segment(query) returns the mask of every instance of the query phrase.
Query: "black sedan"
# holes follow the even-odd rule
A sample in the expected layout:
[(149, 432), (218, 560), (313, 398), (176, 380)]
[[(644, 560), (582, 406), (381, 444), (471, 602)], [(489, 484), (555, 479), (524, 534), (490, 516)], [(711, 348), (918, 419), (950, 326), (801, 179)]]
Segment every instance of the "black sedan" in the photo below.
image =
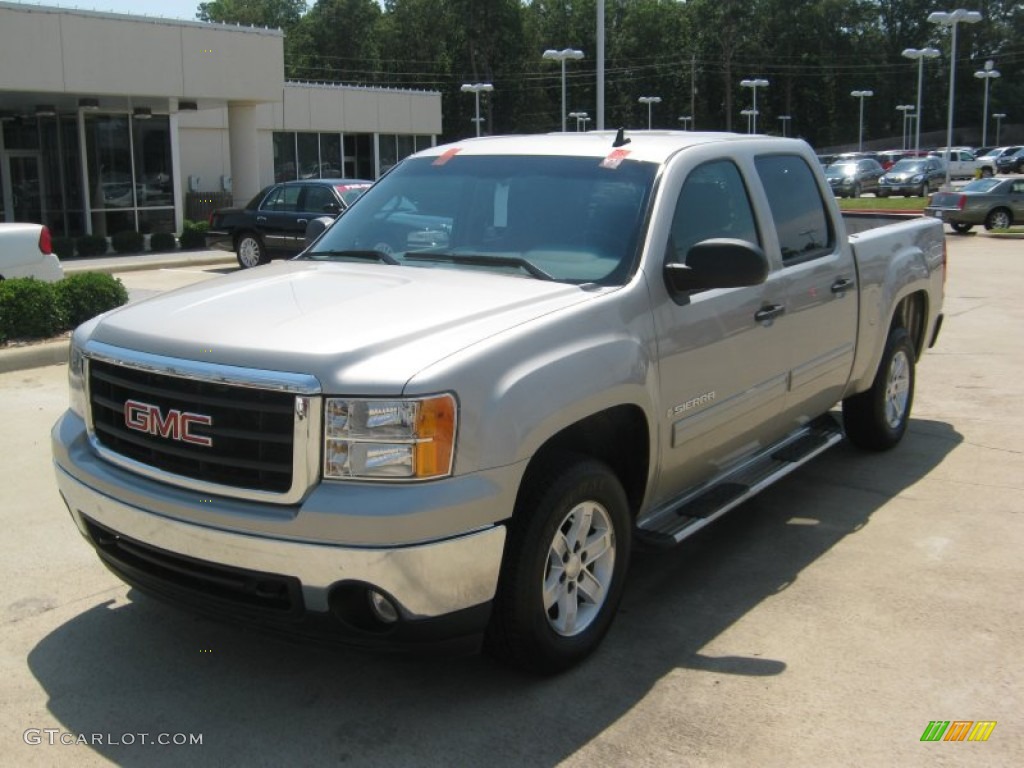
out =
[(994, 178), (981, 179), (970, 182), (957, 192), (940, 192), (934, 195), (925, 209), (925, 215), (940, 218), (951, 226), (957, 233), (966, 234), (974, 225), (982, 225), (987, 229), (1007, 229), (1016, 222), (1024, 221), (1024, 178), (1011, 177), (1002, 179)]
[(280, 183), (264, 188), (242, 208), (218, 209), (210, 215), (207, 237), (208, 246), (235, 252), (241, 268), (250, 268), (265, 263), (274, 256), (293, 256), (304, 248), (306, 228), (310, 220), (326, 215), (335, 216), (347, 209), (362, 193), (372, 185), (370, 181), (355, 179), (306, 179)]
[(1003, 174), (1020, 173), (1024, 170), (1024, 147), (1017, 147), (1013, 152), (1005, 153), (996, 159), (998, 172)]
[(879, 186), (879, 179), (885, 172), (878, 160), (867, 158), (841, 160), (835, 162), (826, 168), (825, 175), (832, 191), (836, 196), (857, 198), (864, 192), (876, 192)]
[(895, 163), (879, 180), (878, 197), (893, 195), (914, 196), (923, 197), (941, 187), (945, 178), (945, 169), (941, 160), (931, 157), (902, 159)]

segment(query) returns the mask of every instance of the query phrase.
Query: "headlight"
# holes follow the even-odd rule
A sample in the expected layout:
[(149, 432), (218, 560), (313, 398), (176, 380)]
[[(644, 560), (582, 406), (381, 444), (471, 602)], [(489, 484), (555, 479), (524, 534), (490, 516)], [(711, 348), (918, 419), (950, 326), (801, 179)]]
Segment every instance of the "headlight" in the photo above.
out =
[(912, 177), (911, 182), (916, 184), (921, 182), (925, 179), (923, 175), (914, 175), (916, 176)]
[(85, 387), (85, 358), (81, 348), (72, 337), (69, 349), (69, 356), (68, 373), (70, 400), (69, 404), (70, 410), (84, 420), (87, 406)]
[(457, 403), (452, 395), (445, 394), (426, 398), (382, 400), (354, 398), (326, 398), (324, 413), (324, 478), (338, 480), (424, 480), (447, 476), (451, 472), (454, 453)]

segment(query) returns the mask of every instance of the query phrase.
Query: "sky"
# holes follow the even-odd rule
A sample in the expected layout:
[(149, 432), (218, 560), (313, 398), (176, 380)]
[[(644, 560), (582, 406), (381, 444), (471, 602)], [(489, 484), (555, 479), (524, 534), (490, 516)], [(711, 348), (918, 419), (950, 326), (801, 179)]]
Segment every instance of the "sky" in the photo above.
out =
[(75, 8), (91, 11), (110, 12), (190, 20), (195, 20), (196, 10), (202, 0), (81, 0), (77, 2), (70, 2), (63, 0), (46, 0), (42, 2), (21, 3), (27, 5), (41, 5), (50, 7)]

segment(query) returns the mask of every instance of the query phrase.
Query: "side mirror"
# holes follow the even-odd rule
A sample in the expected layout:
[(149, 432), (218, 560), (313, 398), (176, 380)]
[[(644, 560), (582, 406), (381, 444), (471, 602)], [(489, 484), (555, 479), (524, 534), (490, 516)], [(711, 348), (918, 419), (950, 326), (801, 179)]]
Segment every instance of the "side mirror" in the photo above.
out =
[(696, 243), (688, 252), (685, 263), (669, 262), (665, 264), (664, 273), (668, 290), (674, 295), (682, 294), (695, 290), (752, 286), (764, 283), (767, 278), (769, 270), (767, 258), (761, 248), (751, 242), (729, 238), (713, 238)]
[(333, 223), (334, 219), (330, 217), (319, 217), (309, 221), (305, 227), (304, 247), (308, 247)]

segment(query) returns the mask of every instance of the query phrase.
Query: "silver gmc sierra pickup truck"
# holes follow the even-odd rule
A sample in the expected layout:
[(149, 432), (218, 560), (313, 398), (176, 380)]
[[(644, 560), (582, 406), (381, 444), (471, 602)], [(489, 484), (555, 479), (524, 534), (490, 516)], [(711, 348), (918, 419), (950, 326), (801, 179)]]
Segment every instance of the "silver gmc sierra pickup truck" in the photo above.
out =
[(74, 333), (69, 368), (71, 404), (51, 433), (59, 489), (79, 529), (108, 567), (141, 591), (238, 620), (369, 644), (449, 643), (471, 639), (507, 663), (548, 673), (569, 667), (594, 650), (614, 620), (632, 551), (672, 546), (843, 438), (872, 451), (895, 446), (908, 427), (917, 361), (940, 332), (946, 252), (941, 221), (921, 218), (849, 234), (812, 150), (802, 141), (731, 134), (623, 131), (475, 139), (430, 149), (401, 162), (297, 257), (142, 301), (93, 319)]

